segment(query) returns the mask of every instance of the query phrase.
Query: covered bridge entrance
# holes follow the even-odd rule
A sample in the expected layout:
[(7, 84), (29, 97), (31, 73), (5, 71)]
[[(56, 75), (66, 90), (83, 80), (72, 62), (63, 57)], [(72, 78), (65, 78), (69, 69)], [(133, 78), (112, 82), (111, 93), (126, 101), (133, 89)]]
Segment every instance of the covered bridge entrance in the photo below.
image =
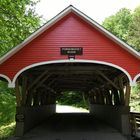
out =
[(129, 109), (129, 101), (131, 86), (135, 85), (140, 73), (140, 57), (139, 53), (113, 35), (87, 16), (73, 6), (69, 6), (28, 38), (23, 42), (8, 53), (0, 60), (0, 73), (1, 79), (7, 79), (9, 87), (16, 88), (17, 111), (16, 116), (16, 135), (20, 136), (50, 116), (55, 114), (56, 104), (56, 98), (63, 96), (63, 91), (79, 91), (88, 99), (90, 112), (95, 118), (108, 124), (126, 136), (130, 135)]

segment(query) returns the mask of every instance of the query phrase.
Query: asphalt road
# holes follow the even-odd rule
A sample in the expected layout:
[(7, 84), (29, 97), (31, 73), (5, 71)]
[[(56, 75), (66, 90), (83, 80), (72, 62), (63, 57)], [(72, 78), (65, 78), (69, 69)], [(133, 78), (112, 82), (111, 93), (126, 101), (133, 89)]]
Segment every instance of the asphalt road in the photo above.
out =
[(126, 140), (126, 138), (124, 137), (116, 130), (101, 122), (100, 122), (94, 118), (94, 117), (87, 113), (58, 113), (47, 119), (44, 123), (37, 127), (33, 129), (26, 134), (21, 138), (14, 138), (17, 140)]

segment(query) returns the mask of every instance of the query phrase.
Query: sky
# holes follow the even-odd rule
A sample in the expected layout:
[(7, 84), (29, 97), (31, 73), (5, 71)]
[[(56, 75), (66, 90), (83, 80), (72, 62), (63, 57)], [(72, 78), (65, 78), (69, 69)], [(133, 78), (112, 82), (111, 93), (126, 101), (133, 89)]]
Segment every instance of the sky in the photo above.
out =
[(132, 10), (133, 11), (139, 4), (140, 6), (140, 0), (40, 0), (36, 7), (36, 12), (46, 20), (48, 20), (52, 18), (68, 6), (71, 5), (75, 6), (77, 8), (81, 11), (88, 15), (90, 17), (94, 20), (101, 24), (104, 19), (109, 16), (114, 14), (122, 8), (128, 8)]

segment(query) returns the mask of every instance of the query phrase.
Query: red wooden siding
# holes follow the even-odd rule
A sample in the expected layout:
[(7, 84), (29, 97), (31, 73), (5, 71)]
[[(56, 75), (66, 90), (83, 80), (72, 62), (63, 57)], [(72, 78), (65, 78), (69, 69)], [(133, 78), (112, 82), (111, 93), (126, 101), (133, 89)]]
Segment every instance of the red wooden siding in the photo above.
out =
[(140, 61), (135, 57), (109, 39), (101, 33), (92, 27), (87, 23), (73, 13), (71, 13), (65, 17), (60, 21), (57, 23), (34, 40), (23, 48), (17, 53), (9, 59), (2, 64), (0, 66), (0, 73), (8, 76), (12, 79), (16, 73), (25, 67), (35, 63), (52, 60), (57, 60), (68, 59), (68, 57), (60, 54), (60, 47), (83, 47), (83, 55), (81, 56), (76, 56), (76, 59), (80, 59), (93, 60), (103, 61), (115, 64), (127, 70), (131, 75), (133, 77), (140, 72)]

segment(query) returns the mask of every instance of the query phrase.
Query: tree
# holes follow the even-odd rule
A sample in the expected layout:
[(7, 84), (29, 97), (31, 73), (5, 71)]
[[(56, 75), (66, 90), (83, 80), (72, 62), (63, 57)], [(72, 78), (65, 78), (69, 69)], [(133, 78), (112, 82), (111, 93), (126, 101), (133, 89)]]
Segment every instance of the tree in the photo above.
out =
[[(129, 44), (138, 51), (140, 51), (140, 6), (136, 8), (133, 13), (130, 13), (130, 10), (125, 8), (122, 9), (114, 15), (107, 18), (105, 20), (103, 23), (103, 26), (115, 35), (124, 41)], [(136, 86), (132, 88), (131, 99), (130, 104), (132, 111), (136, 111), (139, 112), (140, 110), (140, 102), (139, 104), (140, 96), (140, 83), (137, 83), (137, 86)]]
[(123, 40), (124, 41), (126, 41), (127, 33), (128, 35), (128, 30), (132, 17), (130, 10), (125, 8), (123, 8), (119, 10), (116, 14), (109, 17), (104, 20), (102, 25), (108, 30), (118, 37), (119, 38)]
[[(21, 42), (26, 38), (39, 27), (41, 22), (40, 18), (35, 12), (35, 6), (37, 2), (38, 1), (32, 0), (0, 0), (0, 56), (4, 55), (9, 50), (14, 47)], [(11, 134), (11, 125), (15, 117), (15, 101), (14, 90), (8, 88), (6, 83), (2, 81), (0, 81), (0, 129), (1, 129), (0, 133), (0, 137), (4, 137), (10, 134)], [(11, 124), (10, 125), (6, 125), (9, 124)]]
[(84, 94), (84, 92), (76, 91), (66, 91), (62, 93), (61, 94), (58, 98), (57, 96), (57, 100), (58, 104), (65, 105), (73, 106), (78, 107), (80, 107), (88, 109), (88, 101)]
[(138, 82), (136, 86), (132, 88), (131, 98), (130, 102), (131, 110), (134, 111), (140, 112), (140, 83)]
[(26, 38), (33, 32), (38, 28), (40, 27), (40, 20), (39, 16), (35, 13), (35, 6), (37, 2), (38, 1), (28, 0), (0, 0), (0, 17), (1, 15), (0, 22), (0, 57), (12, 48), (21, 42)]
[(138, 6), (134, 11), (134, 13), (132, 15), (132, 19), (130, 25), (128, 29), (128, 34), (127, 39), (128, 43), (134, 47), (137, 51), (140, 51), (140, 6)]

